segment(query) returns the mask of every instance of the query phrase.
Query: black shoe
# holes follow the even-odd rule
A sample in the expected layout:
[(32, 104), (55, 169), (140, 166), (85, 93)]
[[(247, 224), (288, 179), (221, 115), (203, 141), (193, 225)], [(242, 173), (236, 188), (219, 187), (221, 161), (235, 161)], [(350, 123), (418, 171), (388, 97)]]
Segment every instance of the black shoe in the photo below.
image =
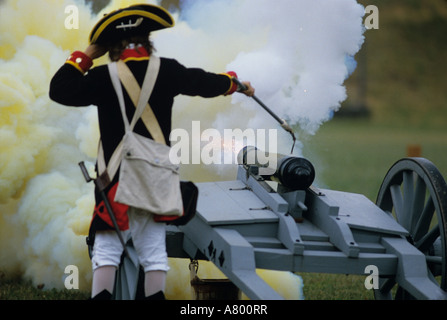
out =
[(93, 297), (88, 300), (111, 300), (112, 296), (112, 294), (107, 290), (105, 289)]
[(145, 300), (166, 300), (165, 296), (163, 291), (160, 291), (152, 295), (145, 297), (144, 301)]

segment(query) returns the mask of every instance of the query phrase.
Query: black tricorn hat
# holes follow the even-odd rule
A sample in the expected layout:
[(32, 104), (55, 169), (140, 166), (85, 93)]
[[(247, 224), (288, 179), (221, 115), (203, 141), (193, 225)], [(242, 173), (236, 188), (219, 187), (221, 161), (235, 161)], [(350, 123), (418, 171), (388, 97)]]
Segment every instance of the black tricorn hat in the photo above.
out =
[(138, 35), (147, 36), (150, 32), (172, 27), (174, 24), (174, 19), (168, 11), (159, 6), (148, 4), (138, 4), (114, 11), (106, 15), (96, 24), (91, 32), (89, 39), (91, 44), (99, 44), (101, 45), (113, 43), (123, 39)]

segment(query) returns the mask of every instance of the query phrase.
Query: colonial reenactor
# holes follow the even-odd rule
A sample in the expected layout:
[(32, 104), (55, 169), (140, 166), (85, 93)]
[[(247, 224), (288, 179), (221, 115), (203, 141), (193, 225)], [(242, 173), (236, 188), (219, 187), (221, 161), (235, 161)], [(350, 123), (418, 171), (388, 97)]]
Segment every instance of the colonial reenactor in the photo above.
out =
[[(158, 6), (146, 4), (132, 6), (118, 10), (104, 16), (95, 26), (91, 32), (89, 40), (90, 44), (85, 51), (75, 51), (53, 77), (50, 86), (50, 98), (63, 105), (78, 107), (96, 105), (98, 110), (99, 127), (103, 148), (105, 163), (109, 161), (113, 152), (122, 139), (125, 131), (119, 103), (106, 65), (92, 68), (93, 60), (102, 56), (108, 52), (111, 61), (123, 60), (130, 69), (141, 87), (154, 48), (149, 33), (174, 26), (174, 20), (168, 11)], [(141, 265), (145, 272), (144, 293), (147, 299), (164, 299), (165, 282), (168, 265), (165, 240), (165, 223), (155, 221), (153, 215), (113, 201), (117, 183), (118, 173), (105, 190), (113, 211), (116, 221), (121, 232), (130, 234)], [(238, 86), (232, 79), (237, 75), (233, 72), (215, 74), (196, 68), (187, 68), (174, 59), (161, 58), (159, 73), (149, 103), (159, 123), (168, 144), (171, 130), (171, 119), (174, 97), (180, 94), (208, 98), (231, 94), (238, 90)], [(90, 228), (89, 238), (93, 246), (92, 262), (93, 268), (92, 299), (110, 299), (113, 291), (116, 271), (120, 263), (123, 248), (114, 229), (108, 212), (96, 187), (95, 191), (96, 203)], [(124, 92), (127, 118), (132, 119), (135, 109), (129, 96)], [(151, 135), (140, 119), (135, 126), (135, 132), (151, 139)], [(244, 94), (251, 96), (255, 93), (249, 82), (244, 82), (245, 88)]]

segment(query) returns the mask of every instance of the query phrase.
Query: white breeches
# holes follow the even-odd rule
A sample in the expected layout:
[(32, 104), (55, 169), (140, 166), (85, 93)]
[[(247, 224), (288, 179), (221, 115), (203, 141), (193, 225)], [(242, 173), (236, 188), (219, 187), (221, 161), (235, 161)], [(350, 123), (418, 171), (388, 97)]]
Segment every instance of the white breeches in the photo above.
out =
[[(135, 249), (138, 255), (139, 261), (145, 272), (152, 271), (168, 271), (169, 269), (166, 248), (166, 234), (165, 223), (154, 222), (153, 215), (145, 211), (130, 207), (128, 211), (129, 223), (129, 230), (121, 232), (125, 241), (131, 238)], [(108, 231), (96, 231), (95, 240), (93, 249), (92, 264), (93, 270), (105, 266), (114, 266), (118, 268), (123, 250), (122, 245), (115, 231), (112, 230)]]

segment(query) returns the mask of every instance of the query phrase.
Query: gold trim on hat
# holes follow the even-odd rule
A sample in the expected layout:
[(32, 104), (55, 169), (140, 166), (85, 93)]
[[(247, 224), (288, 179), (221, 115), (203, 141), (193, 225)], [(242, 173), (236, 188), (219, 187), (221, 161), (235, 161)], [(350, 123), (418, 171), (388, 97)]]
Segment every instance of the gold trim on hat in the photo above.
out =
[(98, 39), (101, 34), (104, 30), (107, 27), (112, 23), (117, 20), (121, 18), (133, 15), (139, 15), (148, 18), (157, 22), (163, 26), (164, 27), (168, 28), (173, 26), (174, 24), (167, 21), (161, 18), (155, 14), (145, 11), (141, 10), (126, 10), (111, 17), (104, 22), (96, 31), (91, 39), (91, 43), (95, 43)]

